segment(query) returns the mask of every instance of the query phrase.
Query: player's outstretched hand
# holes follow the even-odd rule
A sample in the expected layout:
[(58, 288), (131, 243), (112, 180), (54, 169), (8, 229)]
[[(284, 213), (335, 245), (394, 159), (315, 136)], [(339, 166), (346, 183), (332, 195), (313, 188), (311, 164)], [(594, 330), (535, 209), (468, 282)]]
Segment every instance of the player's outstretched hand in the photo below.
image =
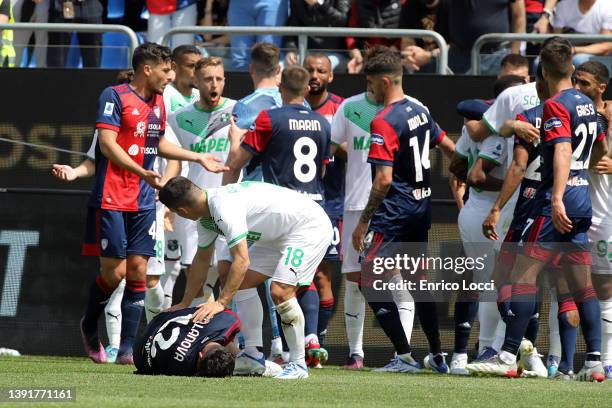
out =
[(228, 137), (230, 144), (234, 146), (239, 144), (243, 141), (244, 136), (247, 132), (247, 129), (242, 129), (238, 127), (233, 116), (230, 119), (230, 128), (228, 132)]
[(158, 190), (162, 188), (163, 186), (160, 182), (161, 176), (160, 174), (154, 171), (150, 170), (145, 170), (142, 176), (141, 177), (146, 183), (150, 185), (154, 188)]
[(552, 218), (553, 224), (557, 230), (563, 234), (569, 233), (572, 229), (572, 224), (571, 220), (567, 217), (564, 204), (563, 204), (562, 200), (552, 200)]
[(216, 173), (220, 173), (228, 170), (230, 168), (221, 163), (221, 159), (218, 158), (208, 153), (203, 153), (199, 155), (198, 162), (206, 169), (211, 172)]
[(214, 302), (206, 303), (199, 305), (197, 310), (194, 314), (192, 320), (195, 322), (201, 322), (206, 324), (217, 314), (222, 312), (226, 308), (220, 303), (216, 301)]
[(612, 174), (612, 158), (606, 155), (601, 158), (599, 162), (595, 165), (595, 171), (600, 174)]
[(482, 228), (483, 234), (486, 238), (493, 240), (498, 240), (499, 237), (496, 231), (496, 226), (499, 220), (500, 214), (498, 209), (493, 208), (482, 224)]
[(184, 309), (190, 306), (189, 305), (182, 302), (181, 302), (179, 303), (178, 303), (163, 311), (166, 312), (172, 312)]
[(75, 169), (67, 165), (57, 164), (53, 164), (52, 171), (53, 176), (54, 176), (60, 180), (67, 182), (73, 181), (77, 179), (77, 177)]
[(515, 121), (514, 126), (514, 132), (516, 136), (524, 140), (529, 143), (532, 143), (538, 139), (540, 135), (539, 130), (530, 123), (521, 121)]
[(352, 242), (354, 249), (358, 252), (363, 251), (364, 245), (364, 238), (367, 232), (368, 224), (360, 222), (356, 227), (352, 234)]

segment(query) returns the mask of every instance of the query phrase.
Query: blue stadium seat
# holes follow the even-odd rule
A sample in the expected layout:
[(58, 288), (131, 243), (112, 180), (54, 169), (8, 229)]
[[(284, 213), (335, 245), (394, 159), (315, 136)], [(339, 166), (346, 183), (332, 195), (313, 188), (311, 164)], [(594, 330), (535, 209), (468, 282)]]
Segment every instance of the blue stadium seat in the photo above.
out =
[(107, 18), (110, 20), (118, 20), (123, 18), (125, 11), (125, 0), (108, 0), (107, 11)]
[(129, 44), (130, 46), (129, 38), (125, 33), (107, 33), (103, 34), (102, 43), (103, 44), (101, 60), (101, 68), (116, 69), (123, 69), (129, 66), (128, 54)]

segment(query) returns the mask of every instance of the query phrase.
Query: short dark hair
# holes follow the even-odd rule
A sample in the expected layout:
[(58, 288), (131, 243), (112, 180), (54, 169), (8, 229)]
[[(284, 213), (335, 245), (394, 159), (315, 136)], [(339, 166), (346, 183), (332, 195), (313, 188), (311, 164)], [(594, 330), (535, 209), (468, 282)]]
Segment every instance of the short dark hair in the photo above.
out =
[(136, 48), (132, 57), (132, 66), (135, 72), (140, 67), (145, 64), (152, 65), (156, 65), (170, 60), (171, 54), (170, 48), (154, 43), (146, 42)]
[(195, 197), (194, 197), (198, 187), (187, 178), (180, 176), (176, 176), (169, 180), (159, 192), (159, 200), (170, 209), (175, 209), (179, 207), (191, 204)]
[(496, 99), (505, 89), (513, 86), (525, 84), (525, 80), (523, 77), (515, 75), (507, 75), (501, 77), (495, 81), (494, 86), (494, 95)]
[(293, 96), (297, 97), (302, 95), (307, 88), (310, 77), (310, 75), (306, 69), (298, 65), (292, 65), (284, 69), (281, 76), (281, 87)]
[(278, 70), (280, 58), (280, 49), (272, 43), (263, 42), (254, 45), (251, 51), (251, 62), (254, 73), (264, 77), (272, 77), (276, 75)]
[(200, 51), (196, 46), (192, 45), (184, 44), (186, 45), (181, 45), (174, 48), (172, 52), (171, 61), (176, 62), (185, 55), (190, 54), (202, 55)]
[(503, 68), (510, 66), (513, 67), (522, 67), (529, 68), (529, 62), (527, 58), (519, 54), (510, 53), (504, 56), (499, 65)]
[(592, 60), (584, 63), (579, 66), (576, 70), (577, 71), (585, 72), (593, 75), (596, 80), (599, 84), (603, 83), (607, 85), (610, 80), (610, 76), (608, 68), (602, 63), (598, 61), (592, 61)]
[(116, 82), (117, 84), (121, 84), (128, 83), (132, 81), (134, 76), (134, 70), (130, 69), (128, 70), (123, 70), (118, 73), (116, 78)]
[(557, 36), (547, 39), (543, 44), (540, 55), (541, 63), (547, 74), (556, 79), (560, 79), (570, 76), (572, 72), (572, 57), (573, 55), (571, 43), (566, 39)]
[(203, 358), (199, 360), (197, 367), (197, 375), (204, 377), (216, 377), (220, 378), (227, 377), (232, 375), (235, 367), (235, 356), (224, 347), (219, 347), (208, 352)]
[(540, 63), (538, 63), (536, 71), (536, 80), (541, 81), (543, 81), (544, 80), (542, 68), (542, 64)]
[(399, 52), (388, 47), (381, 47), (379, 48), (375, 48), (370, 55), (369, 53), (364, 68), (365, 75), (376, 75), (380, 74), (387, 75), (402, 75), (403, 71), (401, 60), (401, 56)]

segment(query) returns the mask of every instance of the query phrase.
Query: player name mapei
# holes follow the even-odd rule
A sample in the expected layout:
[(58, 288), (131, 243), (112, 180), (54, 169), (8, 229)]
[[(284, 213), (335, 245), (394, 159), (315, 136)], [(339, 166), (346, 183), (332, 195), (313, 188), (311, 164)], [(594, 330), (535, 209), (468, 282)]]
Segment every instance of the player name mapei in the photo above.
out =
[(389, 290), (392, 291), (429, 291), (433, 292), (440, 291), (456, 291), (460, 290), (467, 291), (491, 291), (495, 290), (495, 283), (493, 279), (488, 282), (470, 282), (464, 280), (460, 282), (447, 282), (444, 280), (437, 282), (432, 282), (425, 280), (411, 281), (407, 280), (403, 280), (399, 282), (385, 282), (381, 280), (375, 280), (373, 283), (374, 290), (381, 291)]
[(321, 125), (319, 121), (312, 119), (289, 119), (289, 130), (306, 131), (321, 131)]

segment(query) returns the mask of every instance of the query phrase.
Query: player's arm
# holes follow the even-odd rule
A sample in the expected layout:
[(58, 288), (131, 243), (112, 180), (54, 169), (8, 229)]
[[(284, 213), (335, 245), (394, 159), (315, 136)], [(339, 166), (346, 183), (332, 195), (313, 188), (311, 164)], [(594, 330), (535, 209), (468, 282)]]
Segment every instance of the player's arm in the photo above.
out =
[(87, 158), (76, 167), (72, 168), (71, 166), (60, 164), (53, 164), (52, 171), (53, 176), (63, 181), (70, 182), (80, 178), (85, 178), (93, 176), (95, 173), (95, 164), (93, 160), (89, 158)]
[(392, 177), (393, 167), (386, 165), (377, 165), (376, 168), (375, 177), (373, 181), (368, 201), (364, 210), (362, 211), (359, 222), (352, 235), (352, 239), (353, 247), (360, 252), (363, 250), (363, 241), (370, 221), (373, 215), (385, 198), (392, 183)]
[(262, 111), (257, 117), (253, 127), (247, 131), (240, 144), (237, 137), (232, 137), (236, 139), (231, 141), (232, 146), (236, 145), (238, 147), (229, 153), (227, 163), (230, 173), (223, 176), (223, 184), (235, 183), (238, 179), (242, 168), (251, 160), (254, 155), (258, 155), (264, 152), (272, 136), (272, 124), (267, 111)]
[(503, 180), (497, 178), (489, 175), (489, 172), (495, 168), (498, 164), (479, 156), (467, 175), (467, 184), (472, 187), (487, 191), (499, 191), (503, 184)]
[(539, 139), (540, 133), (538, 129), (530, 123), (524, 120), (508, 120), (504, 122), (504, 123), (499, 132), (500, 136), (507, 138), (511, 137), (515, 135), (524, 140), (528, 143), (533, 143), (535, 140)]
[(492, 240), (498, 240), (499, 238), (496, 230), (496, 226), (499, 220), (501, 211), (512, 196), (521, 183), (524, 177), (528, 161), (528, 151), (522, 146), (517, 143), (514, 148), (513, 160), (505, 178), (499, 194), (496, 200), (482, 226), (484, 236)]
[(170, 311), (183, 309), (189, 307), (199, 291), (203, 286), (207, 278), (210, 262), (212, 258), (215, 246), (214, 245), (214, 241), (206, 248), (199, 247), (193, 260), (187, 275), (187, 280), (182, 301), (170, 309)]
[(453, 156), (455, 151), (455, 144), (451, 138), (450, 138), (445, 134), (437, 145), (438, 148), (442, 151), (443, 155), (450, 159), (452, 159)]
[(176, 176), (180, 175), (181, 169), (181, 162), (177, 160), (168, 160), (167, 163), (166, 170), (160, 182), (161, 185), (165, 185), (167, 181)]
[(481, 120), (477, 121), (475, 120), (467, 121), (465, 124), (467, 131), (471, 139), (476, 142), (483, 142), (489, 135), (498, 133), (503, 124), (501, 121), (508, 117), (511, 110), (512, 99), (512, 94), (506, 90), (500, 94), (495, 101), (484, 113)]
[(190, 151), (182, 148), (169, 141), (165, 137), (161, 137), (159, 143), (158, 149), (159, 155), (168, 159), (180, 160), (184, 160), (198, 163), (210, 172), (219, 173), (227, 170), (226, 166), (220, 162), (218, 158), (208, 153), (199, 153)]
[[(596, 42), (592, 44), (581, 46), (577, 46), (573, 47), (574, 54), (579, 54), (604, 55), (609, 55), (612, 51), (612, 42), (606, 41), (608, 42)], [(612, 34), (612, 30), (606, 29), (601, 29), (600, 34), (604, 35), (608, 35)]]
[(483, 120), (478, 121), (474, 120), (470, 120), (465, 123), (465, 125), (471, 139), (476, 142), (481, 142), (492, 133), (491, 131), (483, 121)]
[(239, 146), (234, 152), (229, 154), (226, 163), (228, 169), (223, 175), (222, 181), (222, 185), (234, 183), (238, 181), (241, 172), (244, 167), (253, 157), (253, 153), (245, 148)]
[(567, 233), (571, 231), (572, 227), (572, 223), (566, 214), (563, 198), (569, 176), (572, 151), (571, 143), (567, 142), (559, 142), (554, 145), (553, 168), (553, 185), (551, 202), (552, 204), (552, 213), (553, 223), (558, 231), (562, 233)]
[(335, 143), (332, 141), (330, 144), (330, 150), (331, 156), (336, 156), (334, 157), (339, 158), (345, 161), (347, 161), (347, 143), (343, 143), (339, 145)]
[(452, 196), (458, 208), (459, 209), (463, 208), (464, 204), (465, 204), (463, 199), (465, 192), (466, 184), (462, 181), (457, 178), (454, 174), (451, 174), (449, 178), (449, 184)]
[[(511, 18), (511, 33), (526, 33), (526, 23), (525, 0), (516, 0), (510, 4)], [(511, 45), (512, 53), (516, 54), (520, 54), (520, 49), (521, 41), (514, 41)]]

